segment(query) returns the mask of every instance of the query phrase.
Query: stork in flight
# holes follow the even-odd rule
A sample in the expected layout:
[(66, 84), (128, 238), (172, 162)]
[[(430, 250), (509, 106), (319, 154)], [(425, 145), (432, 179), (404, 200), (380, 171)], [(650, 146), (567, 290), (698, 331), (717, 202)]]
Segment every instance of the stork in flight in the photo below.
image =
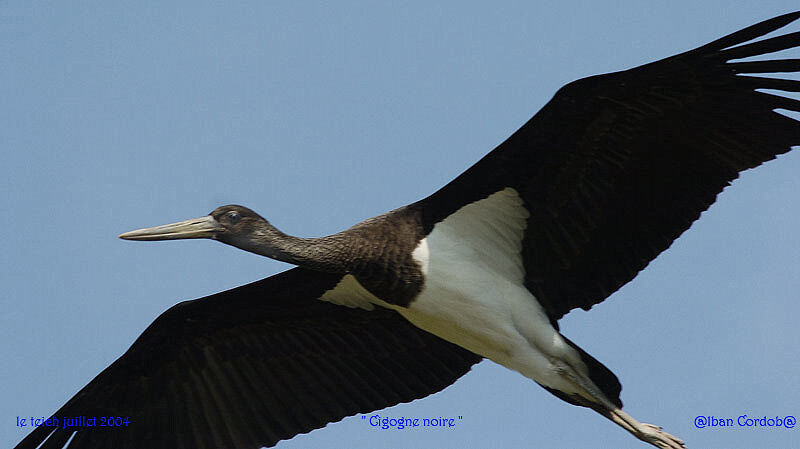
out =
[(755, 90), (800, 91), (800, 82), (751, 74), (800, 71), (800, 59), (729, 62), (800, 46), (800, 31), (749, 43), (800, 18), (800, 11), (767, 20), (690, 51), (629, 70), (585, 78), (566, 85), (525, 125), (464, 173), (427, 198), (367, 220), (337, 234), (319, 238), (300, 238), (282, 233), (254, 211), (240, 205), (221, 206), (205, 217), (124, 233), (120, 237), (131, 240), (208, 238), (298, 266), (281, 274), (208, 297), (176, 304), (156, 319), (124, 354), (81, 390), (52, 416), (130, 416), (136, 423), (126, 428), (37, 426), (16, 448), (78, 448), (256, 448), (270, 445), (347, 417), (423, 397), (449, 386), (484, 357), (519, 372), (567, 403), (591, 408), (644, 441), (660, 448), (684, 448), (683, 441), (622, 411), (619, 379), (605, 366), (559, 332), (558, 320), (574, 308), (590, 309), (624, 285), (686, 230), (741, 171), (758, 166), (800, 144), (800, 123), (774, 110), (800, 111), (800, 101)]

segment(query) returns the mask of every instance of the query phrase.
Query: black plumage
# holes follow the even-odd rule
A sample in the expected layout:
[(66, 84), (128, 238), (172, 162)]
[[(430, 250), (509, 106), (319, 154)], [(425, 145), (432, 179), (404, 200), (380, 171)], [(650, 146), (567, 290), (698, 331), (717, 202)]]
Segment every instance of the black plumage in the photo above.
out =
[[(756, 91), (761, 88), (800, 92), (800, 81), (742, 75), (800, 71), (800, 59), (729, 63), (733, 59), (766, 54), (800, 45), (800, 32), (746, 44), (799, 18), (799, 11), (765, 21), (688, 52), (630, 70), (582, 79), (564, 86), (539, 113), (487, 156), (432, 196), (314, 243), (297, 241), (291, 261), (306, 266), (237, 289), (177, 305), (160, 316), (119, 360), (110, 366), (55, 414), (128, 415), (142, 421), (128, 433), (80, 430), (70, 447), (255, 447), (267, 445), (347, 416), (418, 398), (444, 388), (466, 372), (480, 357), (414, 327), (393, 311), (349, 309), (315, 300), (351, 273), (372, 293), (402, 307), (412, 303), (420, 288), (419, 272), (408, 252), (441, 221), (466, 205), (511, 186), (518, 192), (529, 212), (522, 248), (526, 287), (541, 303), (553, 323), (575, 307), (590, 308), (624, 285), (687, 229), (741, 171), (753, 168), (800, 143), (800, 124), (774, 110), (800, 111), (800, 101)], [(340, 271), (329, 264), (314, 264), (308, 254), (319, 254), (320, 242), (345, 250)], [(617, 406), (620, 383), (597, 361), (595, 381)], [(36, 447), (51, 429), (38, 428), (17, 447)], [(72, 433), (56, 431), (43, 447), (59, 447)]]
[(800, 112), (800, 101), (753, 90), (766, 88), (800, 92), (800, 81), (747, 76), (741, 74), (800, 71), (799, 59), (728, 63), (732, 59), (766, 54), (800, 45), (800, 31), (736, 47), (796, 20), (800, 13), (792, 13), (759, 23), (693, 50), (629, 70), (585, 78), (566, 85), (532, 119), (488, 155), (434, 195), (424, 200), (427, 223), (435, 223), (463, 204), (462, 196), (481, 197), (508, 186), (515, 187), (531, 207), (525, 244), (526, 285), (548, 311), (554, 321), (576, 307), (590, 308), (624, 285), (678, 237), (715, 201), (717, 195), (742, 171), (760, 165), (800, 143), (799, 123), (773, 110), (777, 108)]
[(280, 274), (215, 295), (175, 305), (153, 322), (125, 353), (52, 415), (60, 419), (68, 416), (127, 417), (131, 423), (123, 427), (38, 427), (16, 447), (33, 449), (53, 431), (43, 448), (61, 447), (75, 430), (79, 430), (70, 447), (127, 448), (175, 448), (262, 447), (355, 414), (380, 409), (439, 391), (467, 372), (481, 357), (419, 329), (390, 310), (363, 311), (334, 305), (315, 299), (338, 282), (340, 276), (296, 268)]

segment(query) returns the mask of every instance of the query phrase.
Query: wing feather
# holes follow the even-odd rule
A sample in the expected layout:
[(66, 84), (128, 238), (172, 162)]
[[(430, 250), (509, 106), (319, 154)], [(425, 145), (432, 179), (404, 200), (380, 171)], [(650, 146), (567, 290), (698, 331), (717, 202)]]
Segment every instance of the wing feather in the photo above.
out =
[(750, 43), (746, 42), (781, 28), (800, 17), (799, 11), (756, 24), (693, 50), (629, 70), (580, 79), (561, 88), (550, 102), (521, 128), (470, 169), (431, 196), (417, 203), (429, 228), (463, 206), (510, 186), (519, 191), (530, 213), (523, 249), (527, 288), (538, 298), (554, 322), (574, 308), (590, 308), (624, 285), (686, 230), (715, 200), (717, 195), (742, 171), (762, 164), (800, 144), (800, 122), (774, 111), (778, 109), (800, 112), (800, 100), (755, 90), (774, 89), (792, 92), (800, 91), (800, 81), (748, 75), (754, 73), (796, 73), (800, 68), (800, 59), (733, 62), (727, 61), (800, 47), (800, 32), (791, 33)]
[(325, 291), (335, 286), (342, 276), (296, 268), (266, 279), (201, 299), (179, 303), (159, 316), (121, 357), (85, 386), (52, 416), (122, 416), (131, 419), (128, 427), (64, 429), (45, 426), (34, 429), (16, 448), (34, 448), (47, 438), (44, 447), (61, 448), (77, 429), (70, 449), (102, 448), (260, 448), (352, 415), (371, 411), (430, 395), (448, 386), (467, 371), (480, 357), (411, 325), (396, 312), (384, 309), (370, 311), (341, 307), (316, 299)]

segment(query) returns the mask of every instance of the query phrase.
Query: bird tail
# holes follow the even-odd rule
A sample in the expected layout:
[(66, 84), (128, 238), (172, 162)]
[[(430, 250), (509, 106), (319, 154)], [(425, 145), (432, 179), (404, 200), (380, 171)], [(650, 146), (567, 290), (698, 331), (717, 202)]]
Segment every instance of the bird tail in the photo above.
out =
[[(616, 375), (608, 368), (596, 359), (582, 349), (569, 339), (562, 335), (562, 338), (573, 348), (578, 352), (582, 360), (588, 369), (588, 377), (596, 387), (598, 387), (608, 400), (618, 408), (622, 409), (622, 402), (620, 398), (620, 394), (622, 387)], [(557, 397), (571, 404), (581, 406), (588, 407), (599, 411), (605, 415), (605, 406), (601, 404), (590, 403), (584, 398), (580, 396), (567, 394), (561, 391), (550, 388), (540, 384), (544, 388)]]

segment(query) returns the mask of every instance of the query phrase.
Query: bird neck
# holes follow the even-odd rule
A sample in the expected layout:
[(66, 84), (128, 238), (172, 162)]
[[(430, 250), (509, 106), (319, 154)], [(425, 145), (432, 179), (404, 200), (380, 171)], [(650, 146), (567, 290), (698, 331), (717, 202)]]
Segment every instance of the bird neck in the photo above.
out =
[(341, 244), (341, 234), (317, 238), (302, 238), (289, 235), (282, 232), (268, 223), (245, 239), (230, 243), (242, 249), (277, 260), (317, 270), (329, 272), (346, 272), (347, 255), (344, 250), (345, 246)]

